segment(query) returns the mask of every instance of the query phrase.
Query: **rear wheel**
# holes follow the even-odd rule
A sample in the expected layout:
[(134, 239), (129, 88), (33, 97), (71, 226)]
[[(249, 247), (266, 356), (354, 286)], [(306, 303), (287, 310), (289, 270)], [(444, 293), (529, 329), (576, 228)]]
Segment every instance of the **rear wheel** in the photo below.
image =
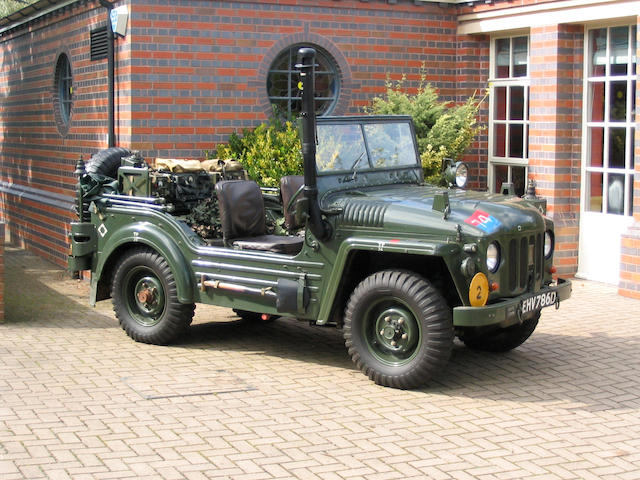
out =
[(506, 352), (516, 348), (523, 344), (533, 333), (538, 323), (540, 316), (540, 310), (532, 317), (523, 321), (523, 323), (515, 325), (502, 329), (480, 334), (470, 332), (466, 332), (461, 338), (467, 347), (478, 350), (498, 353), (502, 352)]
[(358, 368), (377, 384), (397, 388), (413, 388), (423, 385), (446, 365), (453, 346), (453, 330), (450, 310), (441, 294), (424, 278), (414, 273), (402, 271), (382, 271), (369, 276), (358, 285), (350, 297), (345, 313), (344, 326), (344, 339), (350, 355)]
[(120, 261), (115, 270), (112, 287), (112, 294), (114, 310), (121, 326), (130, 337), (139, 342), (155, 344), (166, 344), (175, 340), (191, 323), (195, 308), (194, 304), (183, 304), (178, 301), (175, 278), (167, 262), (161, 255), (147, 248), (141, 248), (130, 251)]

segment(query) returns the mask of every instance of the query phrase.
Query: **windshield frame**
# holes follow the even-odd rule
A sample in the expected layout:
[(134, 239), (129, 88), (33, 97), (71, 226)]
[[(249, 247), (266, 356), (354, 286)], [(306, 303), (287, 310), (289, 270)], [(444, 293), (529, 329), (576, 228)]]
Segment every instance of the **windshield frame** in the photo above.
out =
[[(352, 174), (357, 173), (358, 175), (370, 172), (374, 172), (395, 171), (401, 169), (415, 168), (417, 167), (422, 168), (420, 158), (415, 139), (415, 132), (413, 123), (411, 117), (402, 115), (392, 115), (388, 116), (359, 116), (337, 117), (321, 117), (317, 119), (317, 127), (325, 125), (358, 125), (360, 130), (366, 151), (366, 157), (359, 161), (359, 168), (328, 170), (319, 170), (316, 158), (316, 174), (319, 176), (326, 176)], [(365, 132), (366, 126), (377, 124), (404, 124), (408, 125), (414, 153), (415, 163), (392, 165), (381, 167), (377, 167), (370, 165), (373, 158), (368, 137)], [(318, 137), (316, 131), (316, 141), (318, 145)]]

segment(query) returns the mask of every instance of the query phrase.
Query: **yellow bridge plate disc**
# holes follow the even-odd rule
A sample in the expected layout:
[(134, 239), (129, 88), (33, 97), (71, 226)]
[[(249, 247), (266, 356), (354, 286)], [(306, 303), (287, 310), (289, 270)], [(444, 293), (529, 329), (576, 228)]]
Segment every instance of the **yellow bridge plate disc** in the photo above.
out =
[(472, 280), (469, 289), (469, 300), (471, 305), (475, 307), (480, 307), (485, 305), (488, 299), (489, 291), (489, 286), (487, 277), (481, 272), (475, 275)]

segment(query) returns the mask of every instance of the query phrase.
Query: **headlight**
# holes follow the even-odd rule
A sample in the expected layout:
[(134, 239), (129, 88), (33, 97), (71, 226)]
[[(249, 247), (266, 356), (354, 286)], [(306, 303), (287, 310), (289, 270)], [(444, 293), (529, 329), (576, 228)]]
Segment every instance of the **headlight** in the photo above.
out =
[(457, 166), (455, 172), (455, 183), (458, 188), (463, 188), (466, 186), (468, 178), (468, 169), (466, 164), (460, 162)]
[(550, 258), (551, 254), (553, 253), (554, 245), (554, 236), (552, 231), (548, 230), (546, 230), (544, 236), (544, 257), (546, 258)]
[(444, 175), (446, 180), (450, 185), (454, 185), (460, 188), (466, 187), (468, 178), (468, 168), (466, 164), (459, 161), (454, 163), (452, 159), (444, 159), (445, 168)]
[(498, 269), (500, 262), (500, 250), (499, 246), (496, 242), (492, 242), (487, 248), (486, 259), (486, 264), (489, 271), (493, 273)]

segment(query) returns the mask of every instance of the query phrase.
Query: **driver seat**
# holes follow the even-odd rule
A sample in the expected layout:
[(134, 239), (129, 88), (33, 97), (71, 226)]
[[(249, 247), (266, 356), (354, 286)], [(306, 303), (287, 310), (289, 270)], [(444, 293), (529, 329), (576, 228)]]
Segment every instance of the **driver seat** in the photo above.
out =
[[(296, 219), (296, 202), (304, 197), (304, 191), (298, 192), (304, 185), (304, 177), (301, 175), (289, 175), (281, 177), (280, 188), (283, 206), (284, 222), (284, 226), (288, 232), (293, 233), (304, 228), (305, 224), (304, 218), (300, 216)], [(297, 192), (298, 194), (292, 205), (289, 205), (292, 198)]]
[(218, 200), (224, 245), (243, 250), (258, 250), (291, 255), (296, 254), (301, 250), (304, 241), (302, 237), (271, 235), (266, 234), (265, 210), (263, 197), (259, 186), (255, 181), (243, 180), (229, 180), (216, 183), (215, 188)]

